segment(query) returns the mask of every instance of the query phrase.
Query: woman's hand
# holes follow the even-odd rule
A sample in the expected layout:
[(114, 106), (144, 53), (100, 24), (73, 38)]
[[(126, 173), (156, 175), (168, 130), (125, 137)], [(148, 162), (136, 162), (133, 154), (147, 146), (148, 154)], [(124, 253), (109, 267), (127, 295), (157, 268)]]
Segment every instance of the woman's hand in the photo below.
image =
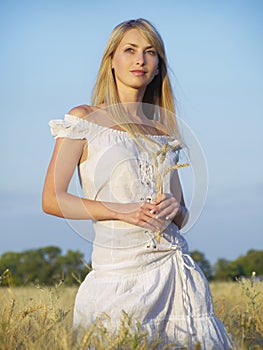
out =
[(165, 221), (165, 225), (163, 227), (164, 230), (172, 221), (178, 226), (179, 230), (180, 229), (184, 226), (188, 219), (189, 214), (187, 209), (185, 205), (184, 199), (182, 196), (180, 202), (171, 194), (163, 194), (156, 198), (156, 205), (157, 209), (155, 217), (156, 219), (163, 220)]
[(155, 213), (156, 214), (155, 219), (160, 219), (171, 222), (180, 212), (181, 210), (180, 204), (175, 198), (175, 197), (170, 194), (162, 194), (156, 198), (155, 202), (157, 210)]
[[(117, 219), (132, 224), (148, 229), (154, 232), (161, 232), (173, 221), (175, 217), (179, 216), (181, 212), (181, 207), (175, 198), (170, 194), (162, 194), (152, 203), (144, 202), (146, 203), (139, 203), (125, 204), (124, 208), (122, 204), (117, 214)], [(116, 207), (115, 210), (116, 213)]]
[(115, 206), (114, 211), (118, 213), (116, 219), (138, 226), (142, 227), (154, 232), (158, 232), (164, 229), (165, 220), (157, 217), (156, 213), (158, 210), (158, 206), (154, 203), (150, 203), (146, 202), (142, 203), (135, 203), (120, 205), (120, 209), (117, 211)]

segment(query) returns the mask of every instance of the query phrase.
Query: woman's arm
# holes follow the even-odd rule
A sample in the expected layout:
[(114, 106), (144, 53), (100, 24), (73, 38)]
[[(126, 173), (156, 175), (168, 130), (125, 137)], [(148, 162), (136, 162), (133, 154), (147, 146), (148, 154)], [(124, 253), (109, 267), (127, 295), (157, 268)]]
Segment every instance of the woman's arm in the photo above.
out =
[(67, 138), (57, 138), (54, 150), (47, 173), (43, 190), (42, 201), (43, 212), (53, 215), (70, 219), (116, 220), (120, 220), (132, 224), (146, 228), (153, 231), (158, 231), (162, 223), (156, 218), (153, 213), (156, 208), (155, 204), (147, 203), (133, 203), (127, 204), (103, 202), (82, 198), (68, 193), (68, 186), (76, 168), (81, 158), (86, 141), (80, 140), (75, 140)]

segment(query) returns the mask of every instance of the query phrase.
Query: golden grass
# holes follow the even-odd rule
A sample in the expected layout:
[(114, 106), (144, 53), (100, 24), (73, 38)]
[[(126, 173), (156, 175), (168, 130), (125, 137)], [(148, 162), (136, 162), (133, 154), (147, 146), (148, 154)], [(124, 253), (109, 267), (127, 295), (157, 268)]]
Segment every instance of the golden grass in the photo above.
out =
[(21, 349), (30, 350), (41, 350), (45, 349), (50, 350), (86, 350), (89, 345), (93, 344), (92, 349), (100, 350), (127, 349), (136, 349), (141, 350), (156, 349), (159, 343), (158, 338), (153, 344), (149, 345), (147, 338), (147, 334), (141, 331), (139, 327), (136, 333), (131, 331), (129, 318), (124, 313), (119, 331), (115, 338), (110, 337), (103, 324), (99, 321), (77, 337), (72, 328), (72, 321), (74, 301), (77, 288), (60, 286), (61, 287), (45, 288), (28, 287), (20, 288), (0, 288), (0, 350), (7, 350)]
[[(122, 349), (135, 349), (142, 350), (157, 349), (160, 339), (150, 344), (147, 341), (147, 335), (139, 327), (136, 333), (131, 331), (129, 318), (124, 314), (120, 329), (115, 338), (110, 337), (103, 325), (99, 321), (84, 333), (77, 337), (72, 330), (72, 315), (75, 296), (77, 288), (72, 288), (61, 285), (50, 288), (46, 287), (42, 289), (37, 287), (11, 288), (0, 288), (0, 350), (7, 350), (46, 350), (86, 350), (89, 345), (93, 344), (93, 349), (99, 350)], [(211, 289), (214, 299), (216, 313), (236, 339), (241, 349), (263, 349), (263, 324), (262, 319), (263, 311), (262, 298), (263, 282), (252, 283), (247, 281), (241, 283), (211, 283)], [(161, 349), (173, 349), (174, 347), (167, 345)]]
[(215, 310), (217, 315), (224, 323), (229, 331), (235, 338), (242, 349), (263, 349), (263, 282), (254, 282), (250, 280), (244, 280), (237, 282), (219, 282), (211, 283), (211, 290), (214, 300)]

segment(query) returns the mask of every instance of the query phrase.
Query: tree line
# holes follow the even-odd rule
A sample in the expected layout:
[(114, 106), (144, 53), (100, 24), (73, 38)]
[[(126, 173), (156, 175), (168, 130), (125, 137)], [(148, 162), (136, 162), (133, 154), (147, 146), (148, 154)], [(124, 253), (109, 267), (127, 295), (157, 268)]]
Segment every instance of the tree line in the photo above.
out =
[[(53, 246), (49, 246), (43, 248), (26, 250), (21, 252), (6, 252), (0, 256), (0, 286), (6, 286), (10, 285), (15, 286), (38, 285), (53, 285), (62, 282), (68, 285), (80, 284), (91, 269), (91, 265), (85, 262), (83, 253), (79, 251), (68, 250), (63, 256), (60, 248)], [(212, 266), (203, 253), (198, 251), (193, 251), (190, 253), (192, 257), (202, 269), (208, 280), (219, 280), (223, 281), (234, 280), (238, 277), (250, 277), (254, 271), (258, 277), (263, 277), (263, 250), (250, 250), (244, 255), (239, 257), (235, 260), (231, 261), (224, 259), (220, 259)]]
[(10, 284), (14, 286), (23, 286), (32, 284), (39, 285), (53, 285), (62, 281), (67, 285), (72, 285), (81, 282), (90, 270), (90, 265), (86, 264), (84, 260), (84, 255), (78, 251), (68, 250), (66, 254), (63, 255), (60, 248), (53, 246), (49, 246), (43, 248), (26, 250), (21, 252), (6, 252), (0, 256), (0, 285), (5, 286)]

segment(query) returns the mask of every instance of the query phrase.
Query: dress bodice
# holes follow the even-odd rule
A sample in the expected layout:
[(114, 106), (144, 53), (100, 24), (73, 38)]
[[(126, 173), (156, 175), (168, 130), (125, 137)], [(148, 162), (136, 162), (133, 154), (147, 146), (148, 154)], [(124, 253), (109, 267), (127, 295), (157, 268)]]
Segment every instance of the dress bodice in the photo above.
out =
[(157, 191), (157, 180), (159, 175), (162, 180), (162, 190), (165, 194), (170, 192), (170, 181), (173, 171), (166, 173), (164, 172), (178, 161), (179, 151), (168, 150), (161, 160), (162, 155), (157, 155), (162, 149), (165, 144), (170, 144), (176, 141), (167, 136), (159, 135), (148, 135), (146, 140), (138, 137), (136, 143), (127, 132), (102, 126), (74, 116), (67, 114), (64, 120), (52, 120), (50, 123), (52, 133), (55, 138), (66, 137), (77, 139), (86, 139), (88, 144), (88, 156), (86, 160), (80, 164), (79, 169), (82, 187), (83, 192), (86, 198), (97, 200), (126, 203), (136, 201), (144, 201), (148, 198), (151, 198)]
[[(152, 201), (160, 186), (163, 193), (170, 193), (170, 184), (174, 169), (169, 171), (178, 161), (180, 151), (173, 146), (178, 142), (169, 136), (157, 135), (147, 135), (146, 140), (139, 136), (136, 141), (126, 132), (102, 126), (81, 118), (67, 114), (63, 120), (54, 120), (50, 121), (51, 132), (55, 138), (63, 137), (75, 139), (86, 139), (88, 158), (79, 165), (79, 170), (83, 193), (87, 199), (103, 201), (107, 206), (107, 202), (124, 203)], [(140, 227), (116, 220), (106, 220), (104, 221), (92, 221), (95, 232), (95, 238), (94, 242), (96, 246), (93, 250), (93, 265), (97, 262), (96, 258), (99, 254), (99, 264), (121, 261), (127, 252), (123, 251), (113, 252), (114, 248), (129, 248), (134, 247), (133, 256), (138, 256), (145, 253), (145, 247), (156, 235)], [(171, 244), (172, 240), (171, 236), (176, 235), (178, 231), (177, 225), (173, 224), (169, 234), (167, 227), (167, 239), (162, 249), (167, 250), (166, 244)], [(106, 254), (101, 251), (106, 247), (113, 249), (111, 254)], [(140, 257), (137, 264), (142, 265)], [(138, 246), (142, 247), (136, 250)], [(133, 259), (134, 264), (136, 259)]]

